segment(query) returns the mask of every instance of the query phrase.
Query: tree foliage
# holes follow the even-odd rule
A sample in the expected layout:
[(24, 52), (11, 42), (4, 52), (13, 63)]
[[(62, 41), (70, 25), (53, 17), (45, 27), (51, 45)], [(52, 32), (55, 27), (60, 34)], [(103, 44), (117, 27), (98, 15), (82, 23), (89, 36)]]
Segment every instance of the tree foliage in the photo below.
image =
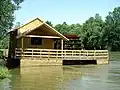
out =
[(69, 25), (65, 22), (61, 23), (63, 24), (59, 24), (55, 26), (55, 29), (59, 31), (60, 33), (64, 34), (68, 34), (70, 30), (70, 29)]
[(103, 19), (102, 21), (101, 16), (98, 15), (100, 14), (96, 14), (95, 17), (90, 17), (83, 25), (82, 31), (81, 35), (82, 41), (83, 44), (85, 49), (101, 49), (101, 43), (102, 35), (103, 23)]
[(46, 21), (46, 23), (52, 27), (53, 27), (53, 25), (51, 21)]
[(3, 39), (7, 37), (5, 37), (7, 32), (7, 31), (11, 29), (13, 25), (13, 21), (15, 20), (14, 15), (15, 10), (18, 10), (19, 6), (20, 3), (24, 1), (22, 0), (0, 0), (0, 45), (1, 47), (0, 48), (3, 48), (5, 44), (4, 45), (4, 41), (5, 43), (7, 42)]
[[(114, 8), (114, 9), (111, 13), (110, 11), (106, 17), (105, 21), (103, 21), (101, 16), (98, 14), (97, 14), (93, 17), (91, 17), (83, 23), (83, 25), (78, 24), (80, 23), (68, 25), (66, 22), (64, 22), (61, 24), (57, 24), (54, 28), (58, 31), (63, 34), (74, 34), (79, 35), (82, 41), (82, 45), (84, 46), (84, 49), (105, 49), (116, 50), (120, 50), (120, 7), (116, 7), (118, 8)], [(51, 21), (50, 24), (52, 24)]]
[(0, 37), (4, 35), (5, 34), (7, 30), (11, 29), (12, 25), (13, 27), (14, 15), (14, 11), (18, 9), (19, 5), (23, 0), (0, 0)]
[(105, 22), (104, 33), (103, 32), (104, 36), (104, 41), (105, 41), (107, 46), (112, 50), (120, 50), (120, 7), (114, 8), (114, 11), (113, 12), (109, 12), (109, 13), (106, 18)]
[(69, 33), (72, 34), (80, 35), (82, 30), (82, 24), (81, 26), (78, 22), (77, 24), (74, 24), (70, 25), (70, 28)]

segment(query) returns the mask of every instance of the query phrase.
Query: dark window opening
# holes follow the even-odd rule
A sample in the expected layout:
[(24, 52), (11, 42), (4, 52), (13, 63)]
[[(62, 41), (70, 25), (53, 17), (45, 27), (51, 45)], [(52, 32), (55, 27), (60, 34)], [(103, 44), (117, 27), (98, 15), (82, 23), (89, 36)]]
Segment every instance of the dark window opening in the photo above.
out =
[(93, 64), (97, 64), (97, 61), (95, 60), (63, 60), (63, 65), (82, 65)]
[(31, 40), (31, 44), (34, 45), (42, 45), (42, 39), (38, 37), (32, 37)]

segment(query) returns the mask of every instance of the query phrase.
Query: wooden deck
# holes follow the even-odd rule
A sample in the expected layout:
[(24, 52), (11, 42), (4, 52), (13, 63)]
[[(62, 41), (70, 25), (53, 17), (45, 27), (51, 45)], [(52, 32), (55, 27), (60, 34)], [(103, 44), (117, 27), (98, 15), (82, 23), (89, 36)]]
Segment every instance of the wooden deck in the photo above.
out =
[(19, 48), (19, 50), (17, 47), (15, 54), (16, 52), (16, 58), (19, 58), (23, 60), (23, 59), (27, 59), (28, 62), (28, 59), (35, 60), (40, 60), (38, 61), (43, 60), (48, 60), (46, 61), (56, 60), (63, 60), (61, 61), (66, 60), (96, 60), (100, 62), (102, 64), (103, 61), (101, 60), (103, 60), (108, 62), (109, 58), (108, 50), (63, 50), (47, 49), (24, 49), (24, 50)]
[(73, 59), (78, 60), (90, 60), (103, 59), (107, 59), (107, 60), (109, 59), (108, 56), (109, 58), (108, 54), (108, 50), (62, 50), (48, 49), (23, 49), (25, 50), (20, 49), (16, 49), (16, 57), (25, 58), (40, 58), (38, 59), (46, 58), (50, 59), (51, 58), (61, 58), (67, 60), (75, 60)]

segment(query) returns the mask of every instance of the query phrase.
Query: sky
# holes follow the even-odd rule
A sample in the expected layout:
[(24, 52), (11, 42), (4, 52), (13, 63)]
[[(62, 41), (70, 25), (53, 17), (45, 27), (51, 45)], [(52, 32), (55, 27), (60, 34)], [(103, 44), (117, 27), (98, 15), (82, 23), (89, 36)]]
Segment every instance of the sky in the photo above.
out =
[(83, 23), (92, 16), (95, 16), (96, 13), (98, 13), (103, 17), (103, 21), (107, 15), (109, 11), (113, 11), (114, 8), (120, 6), (120, 0), (24, 0), (24, 2), (20, 4), (21, 8), (19, 10), (15, 12), (15, 19), (16, 17), (15, 23), (17, 22), (21, 22), (19, 23), (24, 24), (35, 18), (40, 18), (45, 21), (47, 20), (52, 22), (54, 25), (63, 23), (64, 21), (68, 23), (66, 24), (73, 24), (78, 23), (82, 24)]

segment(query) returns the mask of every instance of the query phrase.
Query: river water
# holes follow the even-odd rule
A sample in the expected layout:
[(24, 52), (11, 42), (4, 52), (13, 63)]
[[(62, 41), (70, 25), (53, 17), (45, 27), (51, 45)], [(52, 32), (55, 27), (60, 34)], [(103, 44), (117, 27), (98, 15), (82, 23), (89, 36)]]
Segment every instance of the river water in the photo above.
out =
[[(7, 86), (10, 86), (10, 88), (4, 89), (3, 90), (120, 90), (120, 61), (118, 60), (110, 61), (108, 65), (88, 65), (70, 66), (48, 66), (34, 67), (30, 67), (18, 68), (11, 70), (12, 76), (12, 78), (10, 78), (11, 83)], [(1, 90), (3, 89), (0, 89)]]

